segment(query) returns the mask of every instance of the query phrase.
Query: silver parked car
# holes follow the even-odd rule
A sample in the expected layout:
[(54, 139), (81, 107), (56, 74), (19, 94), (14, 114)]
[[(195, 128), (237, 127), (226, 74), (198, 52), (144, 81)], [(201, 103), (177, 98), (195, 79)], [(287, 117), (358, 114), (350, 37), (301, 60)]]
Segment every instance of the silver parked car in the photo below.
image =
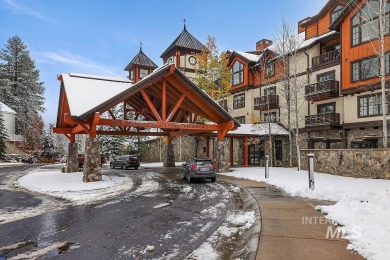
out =
[(210, 179), (212, 183), (216, 181), (216, 165), (212, 163), (213, 162), (209, 159), (202, 159), (192, 158), (187, 161), (187, 162), (182, 164), (182, 180), (187, 179), (188, 183), (190, 183), (195, 179)]

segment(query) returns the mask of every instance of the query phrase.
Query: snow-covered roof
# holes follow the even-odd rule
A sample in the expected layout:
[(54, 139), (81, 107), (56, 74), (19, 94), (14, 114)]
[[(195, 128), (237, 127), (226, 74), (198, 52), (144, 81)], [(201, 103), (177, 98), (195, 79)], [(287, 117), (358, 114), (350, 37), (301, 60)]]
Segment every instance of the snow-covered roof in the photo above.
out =
[(260, 55), (253, 54), (240, 51), (233, 51), (236, 53), (249, 61), (254, 62), (258, 62), (258, 61), (260, 57)]
[(101, 104), (105, 101), (132, 86), (132, 84), (130, 80), (126, 78), (102, 77), (100, 76), (81, 74), (70, 73), (61, 75), (63, 80), (70, 110), (71, 116), (79, 116)]
[(1, 112), (12, 114), (16, 114), (16, 112), (6, 105), (4, 103), (0, 102), (1, 110)]
[[(235, 130), (233, 131), (229, 131), (229, 135), (251, 135), (264, 136), (269, 134), (269, 124), (267, 123), (262, 123), (260, 124), (243, 124)], [(276, 123), (270, 123), (271, 133), (273, 135), (287, 135), (289, 134), (287, 129), (286, 129), (282, 126)]]

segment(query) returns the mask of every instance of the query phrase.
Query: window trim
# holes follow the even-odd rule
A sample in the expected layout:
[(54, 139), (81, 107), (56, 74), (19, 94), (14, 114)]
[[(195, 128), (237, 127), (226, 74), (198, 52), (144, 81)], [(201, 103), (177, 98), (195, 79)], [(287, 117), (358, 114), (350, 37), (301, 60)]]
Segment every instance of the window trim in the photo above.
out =
[[(380, 76), (379, 74), (380, 72), (380, 59), (378, 55), (373, 55), (375, 56), (371, 56), (356, 60), (350, 63), (350, 79), (351, 83), (354, 83), (368, 80), (381, 77)], [(362, 65), (361, 67), (362, 62), (372, 59), (374, 59), (377, 58), (378, 60), (378, 68), (377, 75), (370, 77), (362, 79)], [(358, 63), (359, 63), (359, 79), (355, 80), (353, 78), (353, 71), (354, 73), (353, 66)], [(386, 57), (389, 56), (388, 61), (389, 59), (389, 67), (390, 65), (390, 51), (384, 54), (385, 56), (385, 67), (386, 65)], [(390, 67), (388, 73), (386, 73), (386, 66), (385, 69), (385, 75), (389, 75), (390, 73)]]
[[(241, 116), (237, 117), (234, 117), (235, 120), (241, 124), (245, 124), (246, 124), (246, 120), (245, 116)], [(243, 118), (243, 123), (241, 121)]]
[[(241, 94), (234, 95), (233, 98), (233, 109), (236, 109), (245, 108), (245, 93), (241, 93)], [(243, 96), (243, 102), (240, 102), (240, 106), (239, 104), (238, 106), (239, 102), (235, 99), (237, 99), (242, 96)]]
[(333, 71), (329, 71), (319, 74), (317, 74), (316, 77), (317, 83), (321, 82), (319, 80), (319, 78), (329, 74), (332, 74), (333, 75), (333, 79), (331, 80), (337, 80), (335, 79), (336, 75), (336, 70), (331, 70)]
[[(375, 96), (379, 97), (381, 101), (381, 97), (383, 95), (379, 92), (376, 93), (363, 95), (357, 97), (357, 108), (358, 118), (365, 118), (382, 116), (383, 112), (382, 110), (382, 113), (366, 115), (361, 115), (360, 110), (360, 101), (361, 99)], [(388, 116), (390, 109), (390, 102), (389, 102), (390, 97), (390, 93), (386, 93), (387, 95), (387, 104), (388, 102), (387, 111), (388, 109), (387, 114)], [(380, 109), (382, 109), (381, 103), (380, 105)]]
[(272, 121), (271, 119), (270, 123), (274, 123), (279, 122), (278, 114), (277, 111), (269, 111), (271, 112), (267, 112), (263, 113), (263, 122), (268, 123), (269, 123), (268, 119), (267, 118), (268, 114), (275, 115), (274, 119), (276, 120)]
[[(230, 85), (233, 86), (239, 85), (243, 83), (244, 81), (244, 64), (237, 60), (233, 63), (233, 65), (230, 70), (231, 74), (231, 80)], [(239, 82), (235, 84), (234, 83), (234, 75), (235, 75), (238, 74), (239, 76)], [(237, 62), (238, 63), (239, 69), (236, 71), (233, 70), (234, 66)], [(241, 64), (242, 68), (240, 70), (240, 66)]]
[(333, 107), (333, 111), (335, 111), (331, 113), (336, 113), (336, 102), (327, 102), (329, 103), (318, 104), (317, 107), (317, 114), (322, 114), (320, 113), (319, 113), (320, 107), (331, 106)]
[[(362, 14), (361, 15), (362, 9), (367, 5), (367, 1), (365, 4), (361, 6), (359, 10), (350, 18), (350, 46), (351, 48), (368, 43), (368, 42), (378, 40), (379, 36), (370, 39), (365, 41), (362, 41), (362, 25), (368, 22), (371, 22), (375, 20), (379, 20), (379, 15), (375, 17), (372, 19), (368, 20), (363, 23), (361, 18)], [(358, 34), (359, 42), (355, 44), (353, 42), (353, 30), (354, 28), (358, 28), (359, 29)], [(353, 22), (353, 19), (358, 15), (359, 15), (359, 19), (358, 23), (354, 27)], [(390, 10), (384, 14), (386, 20), (386, 16), (388, 16), (390, 20)], [(389, 31), (385, 36), (385, 37), (389, 35), (390, 35), (390, 28)]]

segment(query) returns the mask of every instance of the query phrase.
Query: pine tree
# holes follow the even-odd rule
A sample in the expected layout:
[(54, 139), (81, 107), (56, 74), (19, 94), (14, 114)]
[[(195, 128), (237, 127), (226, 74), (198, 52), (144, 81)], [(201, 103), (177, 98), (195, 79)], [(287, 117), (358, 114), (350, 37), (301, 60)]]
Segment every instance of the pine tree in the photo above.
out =
[(42, 82), (39, 81), (39, 71), (35, 66), (34, 60), (30, 56), (27, 47), (18, 36), (13, 36), (6, 42), (4, 49), (0, 50), (0, 101), (7, 103), (17, 114), (15, 125), (15, 130), (16, 134), (20, 134), (25, 136), (27, 140), (38, 141), (37, 138), (40, 134), (37, 126), (39, 114), (44, 111), (44, 93), (45, 89)]
[(3, 159), (5, 154), (6, 154), (6, 144), (5, 142), (7, 138), (7, 135), (4, 123), (3, 115), (1, 111), (2, 111), (1, 104), (0, 105), (0, 159)]
[(52, 161), (53, 159), (54, 158), (58, 156), (58, 152), (56, 150), (54, 146), (53, 137), (53, 135), (50, 129), (46, 131), (45, 130), (41, 137), (41, 157), (45, 159), (44, 160)]

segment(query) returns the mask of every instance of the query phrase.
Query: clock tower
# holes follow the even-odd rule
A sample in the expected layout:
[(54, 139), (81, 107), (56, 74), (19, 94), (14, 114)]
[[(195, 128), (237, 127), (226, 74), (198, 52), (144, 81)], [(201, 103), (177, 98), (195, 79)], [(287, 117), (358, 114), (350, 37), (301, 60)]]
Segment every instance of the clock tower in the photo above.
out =
[(183, 30), (180, 34), (169, 46), (160, 56), (163, 60), (163, 64), (171, 63), (175, 64), (188, 78), (193, 79), (195, 76), (195, 66), (197, 61), (194, 54), (201, 52), (205, 46), (187, 31), (185, 23)]

